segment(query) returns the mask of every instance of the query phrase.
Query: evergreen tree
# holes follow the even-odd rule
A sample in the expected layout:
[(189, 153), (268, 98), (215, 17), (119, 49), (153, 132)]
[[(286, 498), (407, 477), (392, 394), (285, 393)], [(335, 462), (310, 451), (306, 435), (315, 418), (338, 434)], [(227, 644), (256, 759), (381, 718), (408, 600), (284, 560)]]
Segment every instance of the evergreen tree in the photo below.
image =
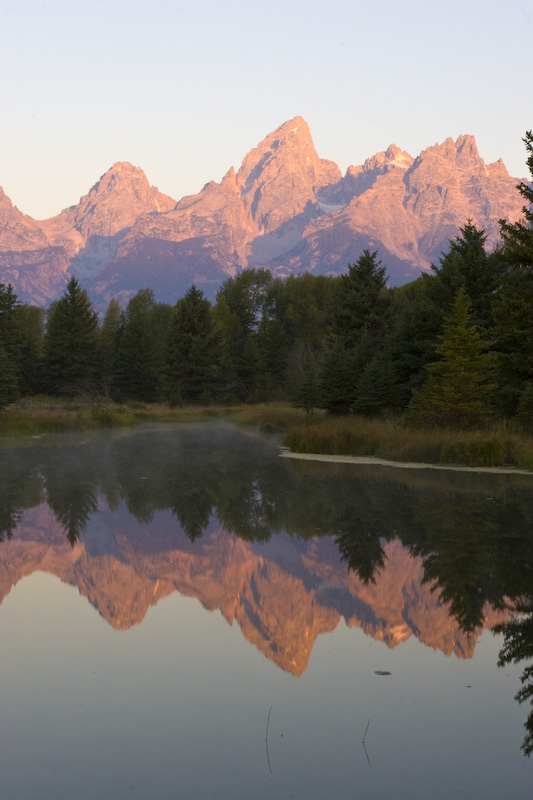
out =
[(12, 402), (18, 396), (18, 386), (16, 370), (13, 363), (6, 350), (0, 338), (0, 408)]
[(18, 378), (20, 395), (29, 395), (39, 393), (43, 387), (43, 355), (44, 321), (45, 314), (44, 310), (35, 306), (21, 305), (16, 308), (17, 325), (19, 330)]
[(313, 363), (311, 363), (303, 375), (292, 401), (292, 405), (297, 408), (305, 409), (307, 415), (311, 414), (313, 409), (321, 406), (321, 397), (317, 372)]
[(196, 403), (213, 399), (220, 384), (221, 338), (220, 331), (216, 328), (210, 304), (201, 291), (193, 285), (175, 307), (170, 326), (167, 349), (167, 389), (170, 402)]
[(351, 413), (355, 399), (355, 375), (353, 355), (351, 350), (347, 349), (340, 341), (334, 340), (326, 352), (325, 360), (320, 373), (319, 384), (320, 382), (321, 407), (326, 409), (330, 414), (339, 415), (347, 415)]
[(526, 431), (533, 432), (533, 381), (528, 381), (524, 386), (519, 398), (517, 413), (517, 418)]
[(496, 384), (489, 381), (494, 368), (494, 354), (487, 352), (489, 345), (482, 337), (476, 326), (471, 324), (471, 308), (463, 286), (459, 291), (453, 304), (451, 316), (445, 319), (443, 333), (436, 348), (438, 360), (426, 366), (429, 376), (422, 389), (414, 394), (410, 407), (413, 419), (432, 425), (443, 425), (455, 428), (463, 428), (478, 424), (490, 414), (489, 397)]
[(258, 332), (269, 290), (272, 285), (272, 277), (268, 269), (246, 269), (235, 277), (225, 281), (217, 294), (216, 315), (222, 334), (224, 346), (224, 369), (226, 393), (235, 396), (244, 401), (258, 398), (260, 387)]
[(377, 251), (371, 252), (366, 249), (356, 263), (348, 265), (348, 274), (340, 276), (333, 312), (332, 327), (333, 333), (345, 347), (352, 348), (358, 343), (363, 333), (375, 336), (383, 330), (387, 311), (390, 304), (390, 297), (386, 290), (386, 269), (377, 258)]
[(257, 347), (260, 388), (261, 393), (264, 399), (270, 399), (280, 393), (285, 384), (288, 359), (288, 346), (287, 337), (282, 324), (278, 318), (268, 318), (264, 316), (257, 335), (258, 343)]
[(493, 306), (494, 326), (491, 332), (498, 355), (498, 380), (500, 388), (497, 394), (497, 402), (504, 414), (510, 416), (516, 413), (521, 395), (528, 381), (533, 380), (533, 328), (532, 319), (533, 297), (533, 272), (519, 270), (511, 272), (507, 277), (505, 284), (495, 300)]
[(116, 366), (117, 352), (123, 318), (121, 307), (116, 299), (112, 298), (106, 311), (100, 331), (99, 336), (98, 360), (103, 392), (107, 396), (111, 395), (114, 371)]
[[(517, 187), (527, 203), (523, 208), (524, 221), (513, 224), (508, 223), (504, 220), (500, 221), (503, 244), (502, 256), (507, 268), (503, 285), (493, 303), (494, 329), (492, 333), (499, 356), (499, 382), (498, 403), (505, 414), (510, 415), (516, 413), (520, 399), (528, 381), (533, 380), (533, 326), (531, 322), (531, 312), (533, 301), (533, 211), (531, 207), (533, 200), (533, 186), (522, 182)], [(533, 131), (527, 131), (524, 141), (528, 155), (527, 162), (530, 173), (533, 180)]]
[(379, 351), (375, 356), (371, 358), (361, 372), (355, 388), (354, 411), (364, 414), (373, 415), (386, 410), (395, 408), (399, 405), (397, 379), (393, 363), (387, 351)]
[(488, 255), (485, 250), (486, 234), (469, 220), (461, 229), (459, 235), (450, 241), (449, 251), (441, 257), (439, 266), (432, 265), (433, 274), (428, 281), (429, 296), (440, 310), (442, 315), (448, 315), (459, 288), (464, 287), (468, 299), (472, 306), (472, 323), (488, 328), (492, 323), (491, 308), (494, 295), (500, 286), (504, 270), (503, 262), (500, 253)]
[(85, 391), (94, 391), (96, 379), (98, 328), (98, 317), (89, 300), (86, 290), (82, 290), (76, 278), (72, 277), (62, 297), (50, 306), (44, 340), (44, 349), (45, 365), (49, 389), (52, 393), (69, 394)]
[(156, 316), (157, 306), (153, 290), (145, 289), (139, 291), (129, 302), (124, 315), (118, 337), (117, 353), (113, 381), (113, 392), (116, 397), (128, 398), (146, 402), (156, 401), (160, 397), (164, 360), (163, 354), (166, 335), (162, 338), (160, 327), (156, 325)]
[[(533, 264), (533, 184), (522, 182), (517, 187), (525, 202), (523, 209), (524, 221), (511, 224), (504, 220), (500, 220), (501, 231), (504, 244), (505, 261), (515, 269), (531, 271)], [(527, 151), (527, 163), (530, 174), (533, 180), (533, 131), (526, 132), (523, 140)]]
[(437, 338), (442, 328), (442, 310), (430, 296), (430, 283), (432, 279), (425, 274), (414, 281), (393, 290), (392, 315), (391, 327), (385, 345), (394, 366), (397, 379), (397, 402), (399, 408), (406, 408), (415, 389), (419, 389), (427, 378), (426, 366), (435, 359), (435, 349)]
[(17, 311), (20, 305), (11, 285), (0, 284), (0, 345), (2, 349), (2, 356), (0, 356), (0, 362), (2, 369), (0, 376), (0, 403), (4, 404), (12, 401), (18, 397), (19, 391), (20, 351), (21, 347), (19, 326), (17, 324)]

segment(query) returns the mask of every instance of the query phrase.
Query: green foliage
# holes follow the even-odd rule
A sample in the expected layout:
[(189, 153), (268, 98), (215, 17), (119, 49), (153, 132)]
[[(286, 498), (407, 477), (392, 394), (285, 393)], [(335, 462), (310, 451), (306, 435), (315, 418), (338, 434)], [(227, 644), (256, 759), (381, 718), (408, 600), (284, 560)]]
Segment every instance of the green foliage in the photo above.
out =
[(209, 301), (205, 299), (202, 292), (193, 285), (175, 307), (171, 320), (168, 338), (166, 375), (168, 396), (171, 403), (196, 403), (214, 398), (221, 379), (220, 366), (222, 351), (221, 333), (215, 324)]
[(145, 289), (139, 291), (129, 302), (122, 320), (121, 328), (119, 332), (113, 382), (113, 395), (118, 398), (128, 398), (146, 402), (152, 402), (160, 398), (162, 391), (164, 360), (164, 349), (167, 336), (170, 308), (156, 302), (153, 290)]
[(482, 337), (476, 326), (471, 324), (470, 306), (463, 286), (458, 292), (452, 307), (452, 315), (445, 319), (443, 334), (439, 338), (435, 353), (440, 358), (427, 366), (429, 377), (422, 389), (414, 394), (410, 407), (412, 421), (434, 426), (438, 425), (459, 428), (471, 427), (484, 421), (490, 413), (489, 396), (497, 384), (490, 381), (494, 368), (494, 355), (487, 352), (489, 345)]
[(14, 365), (7, 352), (3, 344), (2, 340), (0, 340), (0, 408), (8, 404), (17, 397), (18, 391), (18, 384), (16, 372)]
[(304, 374), (292, 401), (294, 407), (304, 409), (308, 416), (316, 408), (320, 407), (321, 403), (321, 395), (320, 391), (317, 370), (312, 362)]
[[(504, 245), (505, 260), (513, 269), (530, 271), (533, 266), (533, 185), (522, 182), (517, 187), (525, 202), (523, 209), (524, 221), (512, 224), (500, 219), (501, 232)], [(530, 174), (533, 180), (533, 131), (527, 131), (523, 140), (527, 150), (527, 163)]]
[(354, 359), (352, 351), (347, 349), (340, 340), (336, 339), (327, 350), (320, 374), (320, 381), (321, 407), (326, 409), (332, 415), (346, 415), (351, 413), (355, 399), (355, 385), (356, 375), (354, 367)]
[(520, 396), (517, 413), (517, 418), (525, 430), (533, 433), (533, 381), (528, 381), (525, 384)]
[(449, 314), (453, 302), (459, 290), (463, 288), (472, 307), (472, 323), (484, 327), (489, 327), (492, 322), (491, 306), (495, 293), (499, 287), (504, 271), (504, 265), (500, 252), (488, 255), (485, 249), (486, 236), (484, 231), (479, 229), (469, 220), (454, 239), (450, 241), (450, 249), (440, 260), (440, 266), (432, 266), (433, 274), (428, 282), (429, 295), (442, 314)]
[(369, 360), (361, 372), (355, 388), (355, 399), (353, 404), (354, 412), (371, 415), (395, 408), (399, 405), (397, 378), (393, 362), (386, 351), (381, 351)]
[(390, 301), (390, 295), (386, 289), (386, 269), (377, 259), (377, 251), (371, 252), (367, 248), (356, 263), (348, 265), (348, 273), (340, 277), (333, 311), (332, 324), (333, 333), (346, 348), (355, 347), (364, 332), (376, 335), (383, 330)]
[(498, 395), (498, 403), (504, 414), (511, 416), (516, 413), (521, 395), (528, 381), (533, 380), (533, 329), (531, 311), (533, 307), (533, 272), (523, 271), (513, 271), (508, 276), (493, 306), (494, 326), (491, 332), (498, 355), (498, 381), (500, 388)]
[(45, 365), (49, 391), (58, 394), (72, 394), (95, 391), (97, 372), (98, 318), (89, 300), (86, 290), (82, 290), (76, 278), (72, 277), (61, 299), (53, 303), (49, 309), (44, 342)]
[(259, 398), (260, 381), (258, 331), (273, 281), (271, 274), (267, 269), (247, 269), (236, 276), (225, 281), (217, 294), (216, 317), (222, 332), (224, 353), (223, 358), (223, 370), (225, 378), (225, 395), (245, 401)]
[(117, 353), (123, 317), (122, 310), (117, 300), (112, 298), (106, 311), (100, 331), (99, 338), (99, 367), (101, 376), (102, 388), (105, 396), (110, 396), (112, 388), (114, 371), (116, 367)]

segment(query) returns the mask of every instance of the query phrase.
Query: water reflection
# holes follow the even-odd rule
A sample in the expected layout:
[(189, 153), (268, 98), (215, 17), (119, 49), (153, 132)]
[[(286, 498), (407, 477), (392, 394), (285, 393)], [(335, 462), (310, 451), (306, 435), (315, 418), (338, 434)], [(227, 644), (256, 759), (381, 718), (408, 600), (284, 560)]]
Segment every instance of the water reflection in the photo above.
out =
[[(0, 451), (0, 531), (4, 543), (0, 558), (2, 597), (22, 575), (43, 567), (78, 587), (116, 629), (140, 623), (150, 605), (175, 590), (199, 598), (207, 608), (219, 608), (229, 622), (237, 620), (246, 638), (281, 668), (299, 676), (306, 668), (317, 635), (334, 629), (341, 619), (393, 647), (413, 635), (431, 647), (459, 657), (471, 657), (481, 628), (498, 626), (504, 637), (500, 664), (533, 658), (533, 637), (530, 594), (533, 583), (532, 477), (411, 472), (281, 460), (274, 442), (227, 426), (173, 427), (88, 436), (50, 437), (16, 446), (5, 442)], [(521, 703), (533, 697), (533, 667), (527, 666), (518, 698)], [(533, 711), (528, 720), (525, 753), (533, 751)]]

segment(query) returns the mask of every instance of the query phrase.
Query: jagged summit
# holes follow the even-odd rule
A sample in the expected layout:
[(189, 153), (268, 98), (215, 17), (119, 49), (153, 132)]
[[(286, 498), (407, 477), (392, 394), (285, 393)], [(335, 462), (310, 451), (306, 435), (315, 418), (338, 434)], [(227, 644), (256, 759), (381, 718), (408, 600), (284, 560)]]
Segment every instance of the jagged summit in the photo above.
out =
[(150, 185), (143, 170), (127, 162), (116, 162), (110, 169), (106, 171), (85, 196), (81, 197), (79, 203), (63, 211), (62, 215), (69, 218), (72, 225), (86, 237), (96, 234), (103, 235), (113, 235), (125, 228), (130, 228), (141, 214), (155, 212), (166, 212), (176, 205), (173, 199), (159, 192), (157, 188)]
[(332, 162), (320, 159), (315, 149), (308, 125), (302, 117), (297, 116), (279, 127), (265, 138), (261, 143), (246, 155), (235, 177), (247, 210), (262, 232), (268, 233), (304, 211), (308, 203), (316, 202), (315, 193), (325, 185), (336, 183), (341, 177), (340, 169)]

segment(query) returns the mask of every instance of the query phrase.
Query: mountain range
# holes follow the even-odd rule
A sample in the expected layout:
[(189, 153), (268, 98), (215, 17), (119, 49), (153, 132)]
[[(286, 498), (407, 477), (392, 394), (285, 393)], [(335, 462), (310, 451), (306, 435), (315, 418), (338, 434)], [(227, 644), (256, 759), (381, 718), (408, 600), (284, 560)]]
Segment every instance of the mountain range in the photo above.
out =
[(140, 288), (152, 288), (157, 299), (175, 303), (194, 282), (212, 301), (221, 282), (249, 267), (266, 267), (281, 277), (306, 271), (326, 275), (340, 275), (367, 248), (376, 249), (393, 286), (408, 282), (430, 268), (448, 248), (449, 242), (469, 219), (486, 233), (489, 250), (499, 241), (499, 219), (515, 221), (522, 217), (523, 200), (501, 159), (489, 165), (480, 157), (474, 137), (468, 134), (428, 147), (415, 158), (393, 144), (384, 152), (376, 153), (361, 166), (349, 166), (344, 177), (334, 162), (318, 158), (306, 120), (298, 116), (277, 128), (247, 154), (237, 172), (232, 166), (220, 182), (211, 181), (198, 193), (176, 201), (150, 185), (142, 169), (125, 162), (115, 163), (77, 204), (46, 220), (37, 221), (19, 211), (0, 188), (0, 283), (11, 283), (22, 301), (44, 306), (59, 295), (72, 275), (76, 275), (100, 310), (115, 296), (124, 305)]

